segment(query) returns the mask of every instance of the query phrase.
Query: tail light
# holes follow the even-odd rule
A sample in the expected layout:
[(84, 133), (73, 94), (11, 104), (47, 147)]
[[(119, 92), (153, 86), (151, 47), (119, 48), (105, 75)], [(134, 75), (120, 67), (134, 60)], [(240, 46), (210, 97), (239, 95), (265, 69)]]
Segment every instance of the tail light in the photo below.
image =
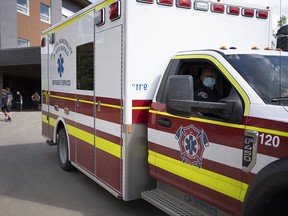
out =
[(112, 21), (119, 19), (121, 15), (121, 8), (120, 1), (117, 1), (113, 3), (109, 6), (109, 19)]

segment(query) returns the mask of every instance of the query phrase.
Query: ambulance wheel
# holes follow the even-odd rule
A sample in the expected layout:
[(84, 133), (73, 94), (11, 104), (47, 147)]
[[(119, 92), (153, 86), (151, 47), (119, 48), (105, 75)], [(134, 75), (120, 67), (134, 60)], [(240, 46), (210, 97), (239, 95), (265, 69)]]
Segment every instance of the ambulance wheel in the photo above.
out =
[(66, 133), (64, 128), (63, 128), (59, 131), (57, 139), (57, 147), (59, 159), (60, 165), (63, 170), (68, 171), (73, 169), (74, 168), (69, 160), (68, 155), (68, 145)]

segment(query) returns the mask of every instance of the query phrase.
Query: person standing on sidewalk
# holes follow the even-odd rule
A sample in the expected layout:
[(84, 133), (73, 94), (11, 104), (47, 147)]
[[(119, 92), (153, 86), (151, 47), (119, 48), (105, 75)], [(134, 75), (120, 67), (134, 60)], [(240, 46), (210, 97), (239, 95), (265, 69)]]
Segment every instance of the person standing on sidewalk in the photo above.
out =
[(10, 93), (10, 88), (6, 88), (6, 92), (3, 102), (3, 109), (5, 116), (5, 122), (6, 122), (10, 121), (11, 123), (11, 112), (13, 97), (11, 91)]
[(39, 111), (40, 94), (39, 96), (38, 91), (36, 91), (31, 97), (31, 98), (33, 102), (34, 107), (34, 111)]
[(22, 110), (23, 98), (20, 92), (18, 90), (17, 92), (16, 99), (17, 111), (21, 112)]

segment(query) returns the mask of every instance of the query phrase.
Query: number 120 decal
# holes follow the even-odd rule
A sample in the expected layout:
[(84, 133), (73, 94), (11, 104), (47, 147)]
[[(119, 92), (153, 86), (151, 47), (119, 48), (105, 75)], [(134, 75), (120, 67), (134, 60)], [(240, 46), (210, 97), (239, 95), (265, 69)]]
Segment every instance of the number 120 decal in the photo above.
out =
[(273, 136), (275, 135), (261, 133), (260, 135), (259, 133), (260, 143), (261, 144), (266, 146), (275, 147), (275, 148), (279, 147), (280, 143), (280, 137), (278, 136)]

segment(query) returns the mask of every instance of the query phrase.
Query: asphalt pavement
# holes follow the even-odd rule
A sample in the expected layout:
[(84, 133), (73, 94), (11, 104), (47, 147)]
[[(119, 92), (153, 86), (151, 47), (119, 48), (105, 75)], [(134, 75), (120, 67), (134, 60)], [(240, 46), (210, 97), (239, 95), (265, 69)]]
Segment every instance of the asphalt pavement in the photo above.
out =
[(138, 200), (127, 202), (119, 200), (86, 176), (77, 170), (70, 172), (63, 171), (58, 164), (57, 151), (56, 147), (51, 147), (45, 144), (45, 140), (41, 135), (41, 112), (12, 112), (12, 122), (4, 122), (4, 115), (0, 112), (0, 216), (65, 216), (111, 216), (115, 215), (120, 216), (142, 216), (146, 215), (153, 216), (161, 216), (167, 215), (162, 212), (143, 200)]

